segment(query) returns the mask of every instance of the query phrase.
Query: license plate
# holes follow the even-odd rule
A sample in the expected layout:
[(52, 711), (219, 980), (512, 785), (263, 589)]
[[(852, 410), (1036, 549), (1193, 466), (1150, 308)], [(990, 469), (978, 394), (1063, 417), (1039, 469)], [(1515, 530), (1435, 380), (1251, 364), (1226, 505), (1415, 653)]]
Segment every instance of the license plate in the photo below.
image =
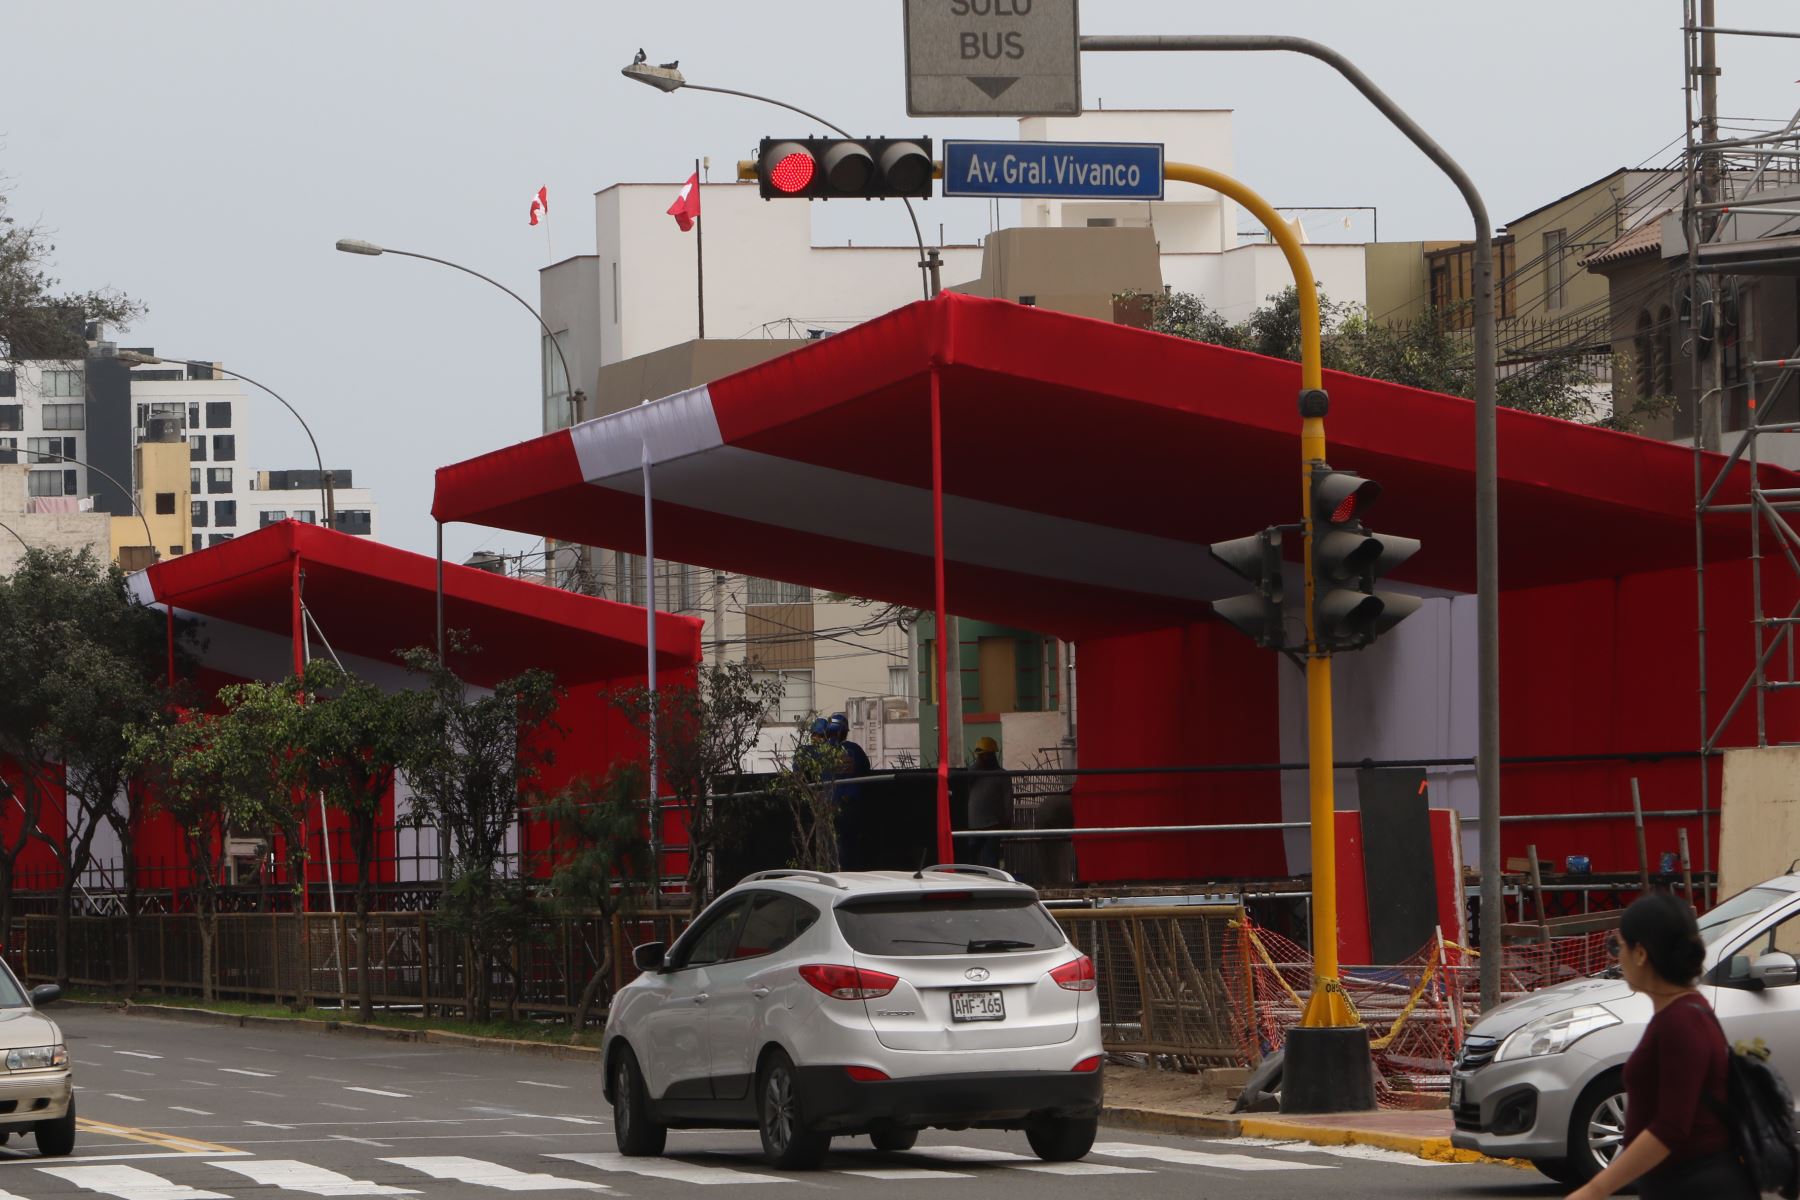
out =
[(1460, 1075), (1453, 1075), (1450, 1082), (1449, 1103), (1450, 1107), (1455, 1108), (1461, 1106), (1466, 1079)]
[(951, 1014), (954, 1021), (993, 1021), (1006, 1019), (1002, 992), (995, 990), (983, 991), (954, 991), (950, 993)]

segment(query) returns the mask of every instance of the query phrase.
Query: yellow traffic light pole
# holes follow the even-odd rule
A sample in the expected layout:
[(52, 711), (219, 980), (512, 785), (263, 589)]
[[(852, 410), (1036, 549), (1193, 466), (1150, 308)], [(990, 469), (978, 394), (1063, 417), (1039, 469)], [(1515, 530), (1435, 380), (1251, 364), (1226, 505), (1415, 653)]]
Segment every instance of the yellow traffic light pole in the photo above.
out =
[[(1302, 1022), (1305, 1027), (1349, 1027), (1360, 1023), (1339, 978), (1335, 856), (1331, 660), (1317, 644), (1313, 613), (1311, 463), (1327, 456), (1323, 414), (1303, 416), (1301, 436), (1303, 538), (1305, 586), (1306, 672), (1308, 707), (1308, 764), (1312, 861), (1314, 985)], [(1322, 390), (1321, 316), (1316, 282), (1301, 243), (1291, 228), (1261, 196), (1232, 177), (1199, 165), (1169, 162), (1164, 167), (1164, 179), (1200, 185), (1230, 197), (1259, 219), (1281, 249), (1294, 276), (1300, 315), (1302, 390)]]

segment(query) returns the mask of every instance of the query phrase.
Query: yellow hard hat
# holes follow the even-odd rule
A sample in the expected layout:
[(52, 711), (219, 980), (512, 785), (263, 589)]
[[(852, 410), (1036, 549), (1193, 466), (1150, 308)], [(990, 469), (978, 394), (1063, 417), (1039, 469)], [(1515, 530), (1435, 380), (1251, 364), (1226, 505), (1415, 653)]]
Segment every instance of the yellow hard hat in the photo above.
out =
[(976, 752), (998, 754), (999, 746), (996, 740), (990, 736), (983, 736), (977, 740), (974, 748)]

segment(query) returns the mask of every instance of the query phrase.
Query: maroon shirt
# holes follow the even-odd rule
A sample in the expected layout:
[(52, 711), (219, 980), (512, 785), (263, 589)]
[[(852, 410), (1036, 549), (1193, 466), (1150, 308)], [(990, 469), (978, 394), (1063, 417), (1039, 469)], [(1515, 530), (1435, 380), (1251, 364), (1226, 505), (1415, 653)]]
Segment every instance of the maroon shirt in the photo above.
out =
[(1653, 1016), (1624, 1068), (1627, 1102), (1624, 1144), (1629, 1145), (1642, 1131), (1652, 1132), (1671, 1152), (1668, 1162), (1680, 1162), (1728, 1151), (1730, 1147), (1730, 1133), (1713, 1106), (1701, 1098), (1709, 1095), (1720, 1107), (1726, 1103), (1728, 1051), (1722, 1032), (1706, 1001), (1695, 993), (1677, 998)]

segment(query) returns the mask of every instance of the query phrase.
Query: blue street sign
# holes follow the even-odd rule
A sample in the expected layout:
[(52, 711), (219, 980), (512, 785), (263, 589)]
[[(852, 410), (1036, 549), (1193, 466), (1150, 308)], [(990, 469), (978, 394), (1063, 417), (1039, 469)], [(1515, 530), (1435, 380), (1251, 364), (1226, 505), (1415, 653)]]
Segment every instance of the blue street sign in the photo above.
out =
[(944, 141), (942, 196), (1160, 200), (1164, 197), (1163, 144), (975, 141)]

